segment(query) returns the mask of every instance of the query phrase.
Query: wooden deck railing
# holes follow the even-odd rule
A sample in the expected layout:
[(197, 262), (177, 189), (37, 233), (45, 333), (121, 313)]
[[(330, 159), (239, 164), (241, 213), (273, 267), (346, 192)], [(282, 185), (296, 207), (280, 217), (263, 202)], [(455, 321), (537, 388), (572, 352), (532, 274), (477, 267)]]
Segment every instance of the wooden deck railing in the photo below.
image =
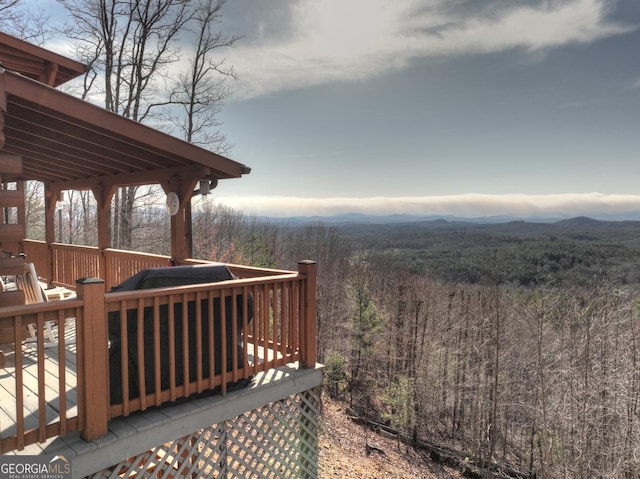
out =
[[(115, 417), (218, 388), (224, 395), (229, 384), (236, 384), (262, 371), (301, 360), (305, 313), (306, 276), (296, 273), (289, 273), (270, 277), (226, 281), (204, 285), (115, 293), (106, 295), (106, 306), (111, 322), (116, 321), (118, 332), (136, 329), (134, 336), (120, 335), (121, 340), (118, 369), (122, 372), (120, 384), (111, 386), (122, 392), (117, 403), (111, 406), (110, 417)], [(130, 384), (140, 385), (135, 394), (130, 389)], [(168, 369), (160, 367), (163, 359), (168, 363)], [(134, 362), (137, 368), (127, 367)], [(128, 377), (131, 372), (137, 377)]]
[(170, 258), (167, 256), (157, 255), (112, 249), (107, 249), (105, 252), (105, 264), (106, 270), (103, 276), (99, 276), (105, 279), (107, 290), (120, 283), (140, 271), (147, 268), (167, 266)]
[[(81, 246), (56, 243), (48, 245), (44, 242), (31, 240), (23, 240), (23, 251), (27, 257), (27, 261), (34, 263), (36, 270), (40, 276), (52, 285), (75, 289), (76, 280), (82, 277), (97, 277), (105, 280), (107, 290), (143, 269), (153, 267), (167, 266), (170, 258), (166, 256), (112, 249), (107, 249), (102, 252), (96, 247)], [(193, 260), (194, 264), (202, 262)]]
[[(297, 361), (301, 367), (314, 367), (316, 358), (316, 266), (314, 262), (301, 262), (297, 272), (227, 265), (238, 279), (203, 285), (107, 293), (110, 288), (104, 281), (88, 279), (77, 283), (78, 299), (0, 309), (0, 327), (22, 331), (27, 323), (32, 323), (42, 332), (44, 321), (51, 321), (64, 332), (66, 318), (74, 318), (72, 332), (76, 339), (74, 363), (70, 360), (68, 343), (62, 341), (54, 351), (45, 350), (43, 337), (39, 336), (32, 368), (38, 371), (33, 380), (26, 381), (23, 376), (25, 351), (19, 332), (15, 334), (15, 410), (11, 415), (16, 425), (9, 435), (3, 427), (0, 445), (2, 452), (12, 450), (78, 429), (86, 440), (91, 440), (106, 434), (109, 419), (213, 390), (224, 394), (230, 385), (271, 368)], [(51, 245), (56, 259), (69, 264), (63, 275), (53, 274), (59, 284), (68, 285), (68, 275), (89, 276), (74, 264), (76, 260), (90, 269), (98, 264), (91, 248)], [(106, 254), (114, 258), (105, 263), (113, 282), (122, 282), (121, 275), (130, 274), (168, 258), (148, 255), (111, 251)], [(123, 331), (136, 330), (135, 335), (121, 337), (120, 352), (110, 354), (107, 337), (109, 327), (115, 324)], [(27, 261), (40, 261), (40, 244), (29, 242)], [(51, 375), (45, 363), (49, 354), (58, 369)], [(112, 400), (114, 384), (118, 381), (116, 389), (122, 391), (118, 400)], [(27, 397), (37, 397), (37, 405), (26, 406)], [(120, 380), (110, 371), (119, 363)], [(75, 388), (67, 386), (71, 377), (77, 377)], [(142, 385), (136, 393), (129, 386), (135, 383)], [(76, 394), (77, 404), (68, 398), (68, 394)], [(146, 345), (151, 347), (152, 354), (144, 354)], [(190, 328), (180, 317), (189, 317)], [(135, 370), (128, 367), (131, 362), (138, 363)], [(37, 426), (29, 421), (38, 417)], [(73, 403), (72, 412), (65, 405)]]
[[(169, 256), (112, 249), (106, 249), (102, 255), (99, 248), (55, 243), (48, 245), (44, 242), (32, 240), (23, 240), (23, 251), (27, 256), (27, 261), (33, 263), (39, 276), (55, 286), (64, 286), (71, 289), (75, 289), (75, 283), (78, 278), (85, 277), (98, 277), (105, 280), (107, 291), (144, 268), (168, 266), (170, 260)], [(229, 264), (228, 268), (238, 278), (255, 278), (272, 276), (280, 270), (262, 268), (233, 264)], [(205, 264), (210, 262), (196, 259), (188, 259), (180, 264), (188, 265)], [(51, 270), (51, 278), (46, 274)], [(51, 250), (51, 262), (48, 254)], [(101, 261), (102, 256), (106, 259)]]
[[(76, 355), (70, 352), (78, 347), (68, 343), (84, 336), (82, 326), (84, 319), (83, 302), (76, 300), (62, 301), (0, 308), (0, 329), (13, 332), (13, 352), (6, 356), (5, 375), (2, 379), (2, 406), (0, 410), (0, 422), (2, 429), (0, 444), (0, 453), (22, 449), (27, 445), (38, 442), (42, 442), (51, 437), (65, 435), (69, 432), (83, 429), (84, 425), (79, 411), (85, 409), (82, 397), (77, 391), (82, 391), (83, 361), (76, 362)], [(58, 346), (45, 349), (44, 322), (51, 322), (55, 330), (66, 333), (59, 334)], [(33, 325), (37, 331), (36, 342), (22, 342), (28, 325)]]

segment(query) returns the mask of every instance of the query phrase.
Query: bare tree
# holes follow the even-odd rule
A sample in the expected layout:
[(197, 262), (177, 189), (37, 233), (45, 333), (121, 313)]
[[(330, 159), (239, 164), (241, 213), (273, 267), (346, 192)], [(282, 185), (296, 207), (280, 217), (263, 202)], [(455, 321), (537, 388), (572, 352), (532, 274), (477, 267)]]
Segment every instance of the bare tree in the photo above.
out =
[(35, 44), (42, 45), (45, 41), (49, 32), (47, 28), (49, 17), (43, 10), (34, 12), (27, 8), (22, 0), (0, 0), (0, 29)]
[(214, 25), (221, 23), (222, 9), (227, 0), (200, 0), (193, 16), (191, 30), (195, 40), (195, 48), (189, 62), (190, 69), (178, 74), (168, 100), (168, 104), (175, 105), (181, 114), (171, 116), (172, 121), (182, 134), (186, 141), (207, 147), (219, 153), (225, 153), (231, 150), (225, 136), (219, 130), (220, 124), (218, 117), (222, 106), (229, 93), (225, 80), (229, 77), (236, 78), (233, 69), (226, 64), (224, 58), (217, 58), (212, 55), (221, 48), (232, 47), (239, 37), (225, 35), (219, 31), (214, 31)]
[(10, 26), (16, 22), (18, 22), (21, 16), (21, 12), (17, 9), (20, 6), (21, 0), (0, 0), (0, 13), (1, 17), (0, 24), (4, 27)]
[[(214, 73), (230, 76), (233, 70), (226, 68), (223, 60), (214, 61), (212, 51), (217, 48), (231, 45), (236, 39), (213, 33), (213, 24), (220, 22), (223, 1), (181, 0), (57, 0), (68, 11), (71, 21), (64, 31), (75, 42), (77, 56), (91, 68), (85, 77), (81, 94), (82, 98), (103, 97), (105, 108), (133, 120), (147, 123), (152, 122), (159, 128), (169, 128), (159, 107), (178, 104), (183, 108), (180, 121), (175, 117), (173, 122), (187, 127), (183, 134), (187, 140), (205, 142), (219, 140), (219, 148), (228, 148), (219, 132), (208, 133), (209, 128), (218, 127), (215, 118), (227, 93), (221, 82), (214, 79)], [(132, 231), (134, 223), (134, 211), (139, 202), (140, 188), (134, 186), (119, 189), (114, 199), (112, 223), (112, 243), (116, 248), (133, 248)], [(183, 36), (190, 37), (196, 35), (196, 40), (190, 73), (177, 74), (171, 70), (189, 51), (183, 51), (182, 45), (194, 45), (191, 41), (181, 42)], [(167, 84), (175, 84), (168, 99), (163, 92)]]
[(66, 35), (75, 41), (78, 55), (94, 69), (93, 74), (103, 78), (104, 108), (137, 121), (144, 121), (156, 103), (157, 86), (161, 77), (166, 74), (166, 67), (179, 60), (179, 51), (176, 44), (177, 38), (193, 15), (188, 0), (166, 0), (162, 1), (142, 0), (58, 0), (66, 9), (72, 21), (65, 29)]

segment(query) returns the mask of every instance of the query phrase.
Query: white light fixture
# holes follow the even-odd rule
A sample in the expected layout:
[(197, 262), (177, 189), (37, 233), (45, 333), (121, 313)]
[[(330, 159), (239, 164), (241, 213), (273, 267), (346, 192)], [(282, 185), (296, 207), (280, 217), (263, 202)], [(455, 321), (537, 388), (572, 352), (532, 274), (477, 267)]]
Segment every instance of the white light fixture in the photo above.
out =
[(166, 197), (166, 205), (168, 213), (172, 216), (176, 215), (179, 209), (180, 204), (180, 200), (178, 195), (174, 192), (169, 192)]

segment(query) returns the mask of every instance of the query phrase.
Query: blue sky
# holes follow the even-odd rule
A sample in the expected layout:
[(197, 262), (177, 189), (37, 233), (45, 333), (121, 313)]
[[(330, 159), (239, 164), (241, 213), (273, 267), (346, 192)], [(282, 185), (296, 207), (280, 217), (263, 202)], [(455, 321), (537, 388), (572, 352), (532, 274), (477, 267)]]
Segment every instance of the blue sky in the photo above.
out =
[(223, 130), (234, 147), (230, 157), (252, 167), (252, 173), (240, 180), (221, 181), (215, 198), (254, 214), (323, 214), (345, 211), (481, 215), (490, 214), (591, 214), (616, 211), (640, 211), (640, 1), (632, 0), (229, 0), (224, 11), (223, 27), (227, 32), (244, 36), (226, 55), (239, 77), (230, 87), (235, 91), (222, 112)]

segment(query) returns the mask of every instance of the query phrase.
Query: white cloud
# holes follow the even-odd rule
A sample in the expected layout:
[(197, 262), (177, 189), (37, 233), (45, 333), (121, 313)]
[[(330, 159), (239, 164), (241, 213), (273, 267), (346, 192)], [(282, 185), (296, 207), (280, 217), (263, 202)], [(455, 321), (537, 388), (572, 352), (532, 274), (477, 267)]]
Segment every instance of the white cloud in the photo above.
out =
[(636, 212), (640, 212), (640, 195), (606, 195), (598, 193), (587, 193), (583, 194), (562, 194), (540, 195), (511, 194), (501, 195), (479, 194), (466, 194), (442, 196), (405, 197), (333, 198), (310, 198), (275, 196), (220, 196), (214, 200), (250, 214), (280, 217), (291, 216), (330, 215), (349, 212), (367, 214), (393, 214), (452, 215), (466, 217), (475, 217), (505, 215), (524, 217), (546, 216), (562, 214), (572, 216), (594, 216)]
[(587, 43), (636, 29), (609, 21), (607, 14), (612, 2), (608, 0), (586, 0), (546, 1), (536, 8), (516, 1), (499, 2), (473, 15), (455, 10), (452, 0), (299, 0), (290, 4), (291, 14), (284, 17), (291, 21), (283, 30), (291, 33), (284, 40), (281, 34), (277, 39), (261, 36), (259, 41), (239, 43), (228, 57), (241, 77), (235, 89), (238, 96), (244, 98), (338, 81), (360, 80), (405, 67), (416, 58), (495, 52), (518, 48), (533, 52), (568, 44)]

